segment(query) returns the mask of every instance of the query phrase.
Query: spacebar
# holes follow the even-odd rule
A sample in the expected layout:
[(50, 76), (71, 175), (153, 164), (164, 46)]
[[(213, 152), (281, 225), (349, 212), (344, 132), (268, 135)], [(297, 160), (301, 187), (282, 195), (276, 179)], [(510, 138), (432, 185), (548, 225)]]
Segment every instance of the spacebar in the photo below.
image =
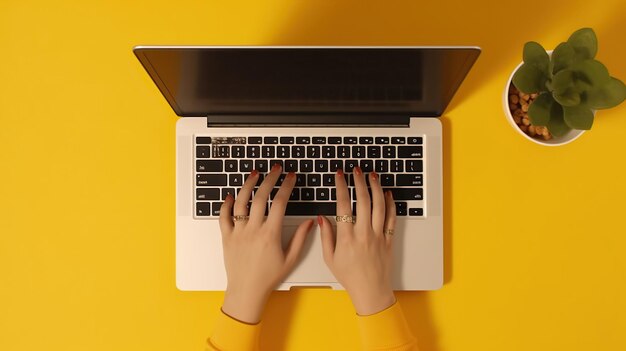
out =
[(325, 215), (336, 215), (336, 207), (335, 203), (331, 202), (289, 202), (286, 208), (285, 215), (289, 215), (293, 216), (298, 215), (318, 215), (316, 214)]

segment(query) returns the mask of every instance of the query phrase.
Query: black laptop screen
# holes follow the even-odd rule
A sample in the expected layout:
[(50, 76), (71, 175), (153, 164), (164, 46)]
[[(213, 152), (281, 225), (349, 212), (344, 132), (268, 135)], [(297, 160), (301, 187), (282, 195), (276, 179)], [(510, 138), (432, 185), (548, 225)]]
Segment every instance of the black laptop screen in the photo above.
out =
[(164, 47), (158, 48), (138, 48), (134, 51), (176, 113), (181, 116), (205, 116), (211, 114), (350, 114), (358, 113), (389, 114), (407, 114), (413, 116), (440, 116), (480, 52), (472, 48), (350, 48), (280, 47), (276, 48), (244, 47)]

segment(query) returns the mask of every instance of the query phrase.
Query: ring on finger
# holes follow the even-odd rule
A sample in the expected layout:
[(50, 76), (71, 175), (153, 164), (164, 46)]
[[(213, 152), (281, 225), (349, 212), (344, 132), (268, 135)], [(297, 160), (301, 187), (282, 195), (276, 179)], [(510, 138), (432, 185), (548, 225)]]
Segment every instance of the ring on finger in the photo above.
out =
[(394, 229), (387, 229), (382, 232), (386, 235), (392, 235), (390, 236), (394, 235)]
[(234, 222), (244, 221), (244, 222), (249, 220), (249, 216), (247, 215), (234, 215), (232, 218)]
[(337, 216), (336, 215), (335, 220), (337, 223), (341, 222), (352, 223), (356, 223), (356, 216), (347, 215), (343, 215), (341, 216)]

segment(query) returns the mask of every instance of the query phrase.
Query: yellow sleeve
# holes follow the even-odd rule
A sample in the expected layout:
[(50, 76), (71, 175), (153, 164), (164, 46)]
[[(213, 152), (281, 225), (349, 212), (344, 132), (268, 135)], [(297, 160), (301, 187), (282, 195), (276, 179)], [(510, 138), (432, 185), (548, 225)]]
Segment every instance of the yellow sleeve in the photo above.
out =
[(417, 350), (417, 342), (410, 330), (400, 306), (398, 302), (384, 310), (375, 314), (367, 316), (358, 316), (358, 322), (364, 349), (370, 351), (413, 351)]
[(261, 324), (248, 324), (237, 320), (227, 315), (222, 311), (216, 322), (215, 330), (212, 335), (207, 341), (207, 346), (206, 351), (258, 351), (258, 341)]

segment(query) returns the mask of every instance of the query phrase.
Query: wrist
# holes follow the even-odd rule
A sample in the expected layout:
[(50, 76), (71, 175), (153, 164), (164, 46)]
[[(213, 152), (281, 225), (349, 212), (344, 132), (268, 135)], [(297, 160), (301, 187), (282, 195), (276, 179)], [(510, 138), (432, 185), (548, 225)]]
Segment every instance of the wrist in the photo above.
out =
[(224, 302), (222, 306), (222, 311), (231, 317), (245, 323), (252, 324), (256, 324), (260, 322), (267, 298), (267, 294), (250, 293), (228, 290), (225, 293)]
[(392, 289), (384, 289), (379, 291), (370, 291), (366, 293), (350, 294), (350, 296), (357, 314), (362, 316), (373, 315), (386, 309), (393, 305), (396, 301), (395, 296)]

